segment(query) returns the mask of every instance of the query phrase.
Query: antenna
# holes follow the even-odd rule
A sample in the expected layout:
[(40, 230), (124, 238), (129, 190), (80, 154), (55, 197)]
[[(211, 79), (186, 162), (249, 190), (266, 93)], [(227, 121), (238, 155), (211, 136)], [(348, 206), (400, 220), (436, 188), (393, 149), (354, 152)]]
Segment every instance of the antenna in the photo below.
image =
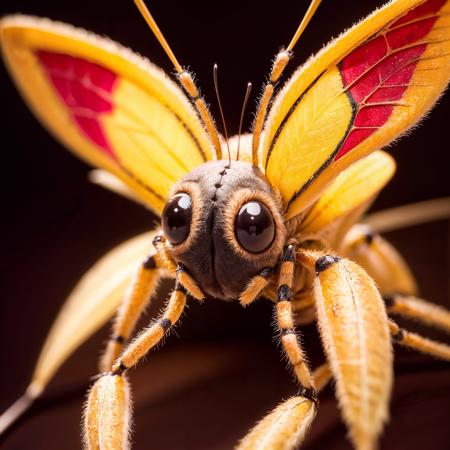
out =
[(259, 102), (253, 126), (252, 155), (252, 162), (253, 166), (258, 166), (258, 151), (260, 143), (262, 131), (271, 101), (275, 90), (275, 86), (279, 80), (285, 68), (292, 57), (292, 50), (295, 45), (315, 13), (322, 0), (312, 0), (305, 14), (287, 48), (280, 51), (276, 56), (273, 63), (269, 79), (264, 88), (263, 93)]
[(304, 16), (293, 37), (287, 48), (288, 51), (292, 51), (295, 45), (305, 29), (314, 15), (322, 0), (312, 0)]
[(184, 72), (182, 68), (165, 38), (153, 17), (148, 9), (142, 0), (134, 0), (134, 2), (137, 7), (153, 33), (166, 53), (178, 73)]
[(239, 160), (240, 152), (240, 148), (241, 136), (243, 121), (244, 115), (249, 98), (252, 87), (252, 83), (248, 82), (244, 99), (240, 117), (238, 133), (238, 137), (237, 154), (236, 158), (237, 162)]
[(183, 69), (174, 54), (152, 15), (142, 0), (133, 0), (145, 20), (177, 71), (177, 78), (183, 88), (190, 98), (212, 142), (216, 155), (216, 159), (222, 159), (222, 154), (220, 141), (216, 126), (213, 118), (204, 99), (200, 94), (199, 90), (194, 81), (193, 75), (188, 71)]
[(224, 116), (224, 114), (220, 98), (218, 83), (218, 65), (215, 63), (213, 67), (213, 75), (215, 91), (219, 107), (221, 117), (225, 135), (229, 161), (229, 165), (231, 165), (231, 155), (229, 145), (228, 133)]

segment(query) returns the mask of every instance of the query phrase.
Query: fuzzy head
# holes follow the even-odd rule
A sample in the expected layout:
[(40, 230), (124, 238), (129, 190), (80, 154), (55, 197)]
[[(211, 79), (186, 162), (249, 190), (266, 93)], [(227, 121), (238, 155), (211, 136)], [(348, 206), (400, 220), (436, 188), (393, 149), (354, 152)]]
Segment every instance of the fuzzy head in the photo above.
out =
[(236, 299), (253, 276), (266, 267), (274, 267), (279, 259), (284, 245), (286, 235), (280, 199), (268, 184), (259, 170), (244, 162), (236, 161), (213, 161), (200, 166), (182, 178), (174, 187), (162, 215), (162, 227), (168, 249), (173, 259), (178, 263), (183, 264), (199, 285), (205, 294), (224, 299)]

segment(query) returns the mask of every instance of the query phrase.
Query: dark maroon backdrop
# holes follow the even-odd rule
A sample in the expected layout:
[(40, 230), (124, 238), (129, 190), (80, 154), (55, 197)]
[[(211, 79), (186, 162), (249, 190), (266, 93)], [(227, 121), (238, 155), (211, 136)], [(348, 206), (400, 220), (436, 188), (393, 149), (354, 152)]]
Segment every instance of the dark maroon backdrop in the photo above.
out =
[[(0, 75), (2, 107), (1, 130), (3, 201), (1, 268), (0, 339), (1, 345), (0, 411), (4, 410), (25, 388), (45, 335), (63, 300), (85, 270), (108, 249), (152, 225), (154, 218), (142, 208), (86, 182), (87, 167), (67, 153), (45, 132), (25, 107), (2, 66)], [(272, 341), (270, 304), (260, 302), (243, 311), (237, 304), (227, 304), (212, 300), (200, 306), (193, 302), (176, 336), (169, 337), (165, 350), (158, 352), (131, 374), (136, 402), (134, 448), (179, 449), (228, 449), (264, 413), (296, 390)], [(236, 132), (245, 83), (250, 79), (256, 87), (251, 102), (253, 112), (256, 96), (279, 46), (288, 42), (306, 6), (304, 1), (271, 2), (266, 9), (258, 1), (196, 2), (152, 1), (152, 10), (182, 63), (194, 70), (217, 118), (212, 81), (212, 64), (217, 61), (225, 112), (231, 132)], [(397, 376), (391, 410), (392, 418), (380, 443), (383, 449), (409, 450), (450, 448), (448, 416), (450, 409), (450, 365), (399, 349), (396, 367)], [(41, 401), (0, 441), (0, 449), (78, 449), (80, 412), (89, 377), (96, 372), (96, 360), (107, 334), (105, 328), (81, 348), (64, 366)], [(448, 139), (450, 96), (446, 94), (424, 125), (392, 147), (399, 166), (398, 174), (373, 206), (375, 210), (449, 194), (450, 145)], [(44, 0), (37, 2), (6, 0), (1, 3), (0, 14), (22, 12), (62, 20), (106, 35), (150, 57), (152, 61), (170, 72), (172, 67), (130, 1)], [(449, 260), (448, 223), (440, 222), (388, 234), (411, 263), (425, 297), (449, 306)], [(381, 2), (326, 1), (297, 47), (292, 70), (327, 41), (375, 8)], [(349, 449), (330, 388), (322, 396), (320, 411), (304, 448)], [(305, 327), (305, 341), (314, 366), (322, 359), (314, 327)], [(425, 333), (444, 339), (441, 334), (420, 328)]]

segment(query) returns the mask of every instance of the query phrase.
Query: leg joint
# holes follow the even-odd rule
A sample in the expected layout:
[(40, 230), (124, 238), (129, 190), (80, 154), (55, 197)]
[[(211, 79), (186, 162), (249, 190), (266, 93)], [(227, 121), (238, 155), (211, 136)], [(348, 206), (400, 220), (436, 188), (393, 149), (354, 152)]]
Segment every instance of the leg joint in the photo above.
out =
[(283, 285), (281, 285), (278, 289), (278, 293), (277, 295), (278, 301), (283, 301), (287, 300), (288, 301), (292, 299), (293, 295), (293, 294), (290, 288), (285, 284)]
[(364, 240), (367, 245), (370, 246), (373, 242), (376, 236), (373, 230), (369, 228), (366, 229), (364, 233)]
[(112, 375), (116, 375), (120, 376), (128, 369), (122, 361), (120, 361), (119, 367), (117, 367), (114, 371), (113, 369)]
[(308, 399), (309, 400), (315, 403), (318, 401), (316, 393), (314, 388), (310, 387), (311, 388), (307, 388), (302, 385), (299, 390), (298, 395)]
[(281, 329), (280, 330), (280, 336), (282, 337), (286, 335), (294, 334), (295, 335), (296, 333), (295, 328), (283, 328)]
[(386, 308), (393, 308), (391, 307), (395, 306), (396, 300), (396, 296), (393, 294), (389, 294), (391, 295), (387, 295), (383, 296), (383, 299), (385, 303)]
[(266, 279), (267, 278), (273, 274), (274, 272), (273, 268), (269, 267), (267, 267), (263, 269), (257, 274), (261, 277)]
[(120, 335), (117, 335), (113, 337), (113, 340), (119, 344), (122, 345), (124, 344), (126, 340), (124, 336)]
[(330, 267), (332, 265), (340, 261), (340, 258), (336, 256), (329, 255), (325, 255), (317, 259), (317, 260), (315, 264), (315, 268), (316, 274), (318, 274), (324, 271)]
[(285, 249), (283, 254), (282, 261), (283, 262), (295, 262), (295, 245), (293, 244), (289, 244)]
[(144, 269), (149, 270), (151, 270), (156, 269), (157, 265), (156, 264), (156, 260), (154, 255), (151, 255), (147, 257), (143, 263), (143, 265)]
[(405, 330), (401, 328), (400, 327), (396, 333), (392, 335), (392, 339), (397, 342), (400, 342), (404, 340), (405, 336)]
[(187, 296), (188, 294), (188, 292), (186, 288), (177, 280), (175, 286), (175, 291), (181, 292), (185, 295)]
[(170, 319), (168, 318), (163, 318), (159, 323), (165, 334), (172, 326), (172, 323)]

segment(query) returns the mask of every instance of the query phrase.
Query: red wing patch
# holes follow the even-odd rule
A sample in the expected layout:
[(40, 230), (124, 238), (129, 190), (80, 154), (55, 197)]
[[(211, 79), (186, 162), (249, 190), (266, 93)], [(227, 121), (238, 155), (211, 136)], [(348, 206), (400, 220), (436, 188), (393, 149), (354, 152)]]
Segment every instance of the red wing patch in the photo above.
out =
[(37, 51), (36, 54), (50, 81), (69, 110), (72, 118), (84, 135), (92, 141), (111, 157), (115, 158), (114, 152), (106, 136), (98, 119), (100, 114), (112, 112), (113, 106), (111, 99), (111, 94), (117, 79), (116, 74), (96, 64), (83, 59), (64, 54), (45, 51)]
[(410, 11), (404, 16), (392, 23), (374, 38), (356, 49), (343, 59), (339, 67), (344, 85), (355, 109), (355, 113), (353, 125), (343, 144), (335, 158), (337, 160), (346, 154), (387, 122), (396, 104), (401, 104), (401, 100), (409, 84), (415, 68), (420, 58), (427, 46), (426, 37), (439, 17), (438, 12), (445, 4), (447, 0), (430, 0)]

